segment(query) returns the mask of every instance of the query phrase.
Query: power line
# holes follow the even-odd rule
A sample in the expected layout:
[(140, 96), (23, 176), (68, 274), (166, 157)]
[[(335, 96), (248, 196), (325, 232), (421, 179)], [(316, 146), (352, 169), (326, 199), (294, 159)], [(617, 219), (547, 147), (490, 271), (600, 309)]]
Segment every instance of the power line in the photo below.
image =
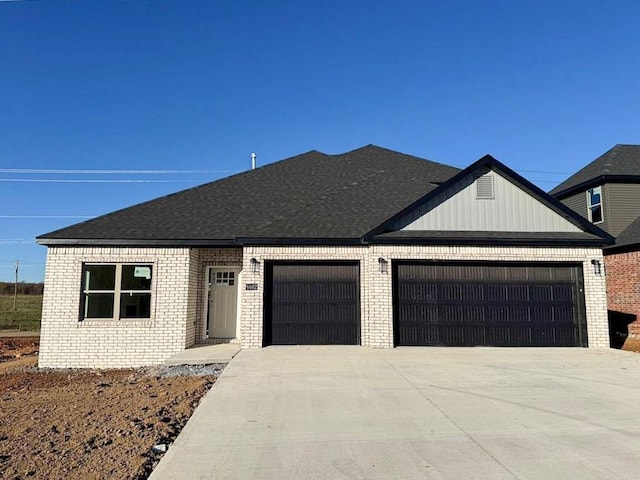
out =
[(70, 219), (77, 218), (75, 219), (92, 218), (96, 216), (78, 215), (0, 215), (0, 218), (13, 219)]
[[(107, 175), (133, 174), (152, 175), (172, 175), (176, 174), (180, 175), (201, 174), (217, 174), (234, 173), (234, 170), (217, 170), (195, 169), (191, 170), (185, 169), (91, 169), (47, 169), (25, 168), (0, 168), (0, 173), (23, 174), (45, 174), (68, 175), (82, 175), (86, 174)], [(555, 175), (571, 175), (571, 172), (557, 172), (541, 170), (516, 169), (518, 172), (529, 173)]]
[(553, 180), (531, 180), (529, 181), (535, 184), (536, 183), (546, 183), (557, 184), (560, 182)]
[(533, 170), (517, 169), (515, 170), (519, 172), (530, 173), (540, 174), (559, 175), (570, 175), (573, 173), (567, 172), (555, 172), (539, 170)]
[(0, 182), (17, 182), (40, 183), (191, 183), (196, 182), (193, 180), (166, 180), (144, 179), (43, 179), (21, 178), (0, 178)]
[[(44, 263), (38, 264), (26, 264), (20, 263), (20, 268), (27, 267), (42, 267), (46, 265)], [(15, 263), (9, 263), (5, 264), (0, 264), (0, 267), (7, 267), (12, 266), (10, 267), (15, 267)]]
[[(147, 183), (194, 183), (194, 180), (166, 180), (144, 179), (35, 179), (13, 178), (0, 178), (0, 182), (12, 182), (35, 183), (85, 183), (90, 184), (95, 183), (114, 184), (125, 184), (132, 183), (136, 184)], [(551, 183), (558, 184), (559, 182), (555, 180), (529, 180), (534, 183)]]
[(10, 168), (0, 168), (0, 173), (35, 174), (119, 174), (149, 174), (153, 175), (160, 174), (201, 174), (224, 173), (232, 173), (232, 170), (175, 170), (159, 169), (155, 170), (135, 169), (48, 169), (11, 168)]
[(35, 240), (15, 239), (0, 239), (0, 246), (3, 245), (24, 245), (35, 244)]

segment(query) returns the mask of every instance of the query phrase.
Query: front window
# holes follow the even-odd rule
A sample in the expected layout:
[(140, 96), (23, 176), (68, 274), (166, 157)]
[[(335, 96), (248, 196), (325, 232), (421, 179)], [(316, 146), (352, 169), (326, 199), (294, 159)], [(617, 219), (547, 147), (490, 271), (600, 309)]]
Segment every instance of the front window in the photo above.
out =
[(603, 221), (602, 198), (601, 187), (599, 186), (594, 188), (587, 190), (587, 199), (589, 220), (593, 223), (599, 223)]
[(152, 266), (147, 264), (85, 264), (83, 270), (83, 298), (82, 319), (113, 319), (150, 318), (151, 296)]

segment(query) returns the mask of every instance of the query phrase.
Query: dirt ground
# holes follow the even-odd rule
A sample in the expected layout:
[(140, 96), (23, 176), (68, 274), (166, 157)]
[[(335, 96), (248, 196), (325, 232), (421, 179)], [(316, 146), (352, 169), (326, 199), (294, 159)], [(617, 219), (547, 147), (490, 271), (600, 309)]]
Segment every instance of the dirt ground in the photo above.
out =
[(0, 338), (0, 476), (4, 479), (145, 479), (163, 454), (152, 451), (153, 445), (172, 442), (185, 424), (202, 397), (214, 383), (216, 376), (178, 376), (166, 378), (157, 378), (158, 369), (96, 370), (37, 370), (38, 338)]
[[(203, 396), (215, 382), (216, 376), (181, 376), (157, 378), (158, 369), (94, 370), (37, 370), (38, 337), (0, 338), (0, 477), (4, 479), (146, 479), (163, 454), (152, 451), (154, 444), (169, 444), (178, 434)], [(640, 352), (640, 338), (627, 338), (623, 349)]]
[(640, 354), (640, 337), (631, 337), (631, 336), (626, 339), (622, 348), (622, 350), (630, 351), (635, 352), (639, 352)]

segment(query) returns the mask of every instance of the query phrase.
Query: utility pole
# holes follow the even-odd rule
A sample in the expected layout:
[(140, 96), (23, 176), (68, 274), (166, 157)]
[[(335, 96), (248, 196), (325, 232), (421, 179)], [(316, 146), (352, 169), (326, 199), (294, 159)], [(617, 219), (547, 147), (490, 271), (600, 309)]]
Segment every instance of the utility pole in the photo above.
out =
[(17, 297), (18, 287), (19, 267), (19, 260), (16, 260), (15, 273), (14, 295), (14, 311), (17, 311)]

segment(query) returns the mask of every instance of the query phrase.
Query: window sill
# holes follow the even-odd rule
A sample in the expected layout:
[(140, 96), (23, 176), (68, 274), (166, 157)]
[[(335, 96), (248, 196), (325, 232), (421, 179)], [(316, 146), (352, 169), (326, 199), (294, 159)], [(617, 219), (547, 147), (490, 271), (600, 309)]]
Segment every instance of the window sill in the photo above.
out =
[(101, 327), (143, 327), (152, 327), (152, 320), (147, 318), (148, 319), (121, 319), (117, 320), (113, 319), (86, 319), (78, 322), (78, 327), (82, 328)]

